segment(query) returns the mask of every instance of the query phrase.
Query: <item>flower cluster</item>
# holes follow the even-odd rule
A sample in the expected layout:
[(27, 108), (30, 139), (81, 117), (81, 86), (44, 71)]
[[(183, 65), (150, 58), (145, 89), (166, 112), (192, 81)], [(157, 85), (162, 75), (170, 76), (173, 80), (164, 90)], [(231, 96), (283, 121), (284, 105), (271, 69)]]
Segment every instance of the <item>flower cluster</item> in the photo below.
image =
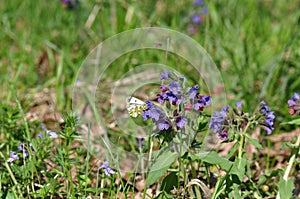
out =
[[(228, 105), (224, 107), (221, 111), (215, 111), (210, 119), (209, 128), (213, 130), (214, 133), (218, 133), (220, 139), (225, 141), (228, 140), (232, 140), (233, 136), (232, 134), (229, 134), (229, 132), (246, 133), (248, 127), (252, 126), (258, 123), (266, 130), (267, 134), (271, 134), (274, 129), (274, 121), (275, 117), (274, 112), (270, 111), (270, 109), (263, 100), (260, 104), (259, 113), (255, 112), (253, 116), (248, 113), (244, 113), (242, 109), (242, 102), (236, 102), (236, 109), (234, 109)], [(228, 112), (230, 107), (232, 111)]]
[(195, 34), (197, 31), (198, 27), (204, 20), (204, 18), (208, 11), (208, 9), (205, 5), (203, 0), (194, 0), (193, 5), (193, 14), (191, 16), (191, 23), (188, 27), (188, 32), (191, 34)]
[(209, 127), (209, 128), (214, 130), (212, 131), (219, 134), (219, 138), (222, 140), (228, 140), (228, 128), (227, 119), (229, 116), (229, 110), (228, 112), (229, 106), (227, 105), (220, 111), (215, 111), (213, 114), (213, 115), (210, 120)]
[(199, 85), (194, 85), (196, 86), (191, 87), (188, 92), (189, 93), (189, 97), (190, 103), (191, 104), (193, 109), (200, 112), (203, 111), (204, 108), (208, 106), (210, 106), (211, 102), (211, 96), (200, 96), (199, 93)]
[(268, 135), (271, 134), (274, 129), (274, 122), (275, 116), (273, 111), (270, 111), (269, 107), (268, 107), (264, 101), (263, 100), (260, 104), (261, 106), (260, 111), (259, 109), (260, 113), (264, 116), (263, 122), (260, 124), (263, 126), (266, 131)]
[(162, 109), (157, 106), (155, 106), (152, 102), (148, 101), (146, 103), (147, 108), (143, 111), (142, 116), (145, 121), (151, 119), (156, 125), (160, 131), (167, 130), (171, 127), (175, 127), (177, 129), (183, 129), (188, 122), (188, 119), (184, 115), (185, 111), (190, 111), (194, 110), (198, 112), (202, 112), (204, 108), (210, 105), (211, 97), (209, 96), (199, 96), (199, 87), (200, 86), (196, 85), (187, 90), (184, 88), (184, 84), (185, 78), (182, 76), (177, 76), (174, 72), (170, 71), (162, 71), (161, 77), (162, 83), (160, 87), (161, 93), (157, 94), (158, 102), (163, 105), (170, 108), (169, 109), (170, 114), (166, 114)]
[(288, 100), (288, 104), (289, 112), (291, 115), (297, 114), (300, 115), (300, 95), (298, 93), (294, 93), (294, 96), (292, 98)]
[(146, 101), (147, 108), (143, 111), (142, 116), (143, 117), (145, 121), (149, 119), (153, 119), (152, 120), (156, 125), (160, 131), (167, 130), (169, 129), (171, 123), (169, 119), (163, 111), (159, 108), (155, 106), (152, 102), (148, 101)]
[[(22, 142), (17, 148), (18, 151), (23, 154), (24, 159), (25, 158), (29, 156), (29, 149), (33, 152), (35, 151), (33, 145), (32, 147), (32, 143), (29, 143), (28, 145), (24, 142)], [(54, 132), (46, 129), (46, 128), (43, 124), (41, 127), (46, 133), (47, 137), (54, 139), (58, 137), (58, 135)], [(10, 158), (6, 161), (8, 162), (12, 162), (19, 159), (19, 158), (18, 154), (14, 151), (10, 151)], [(42, 138), (40, 139), (44, 140), (44, 136), (41, 132), (37, 134), (37, 137)]]
[[(23, 154), (24, 159), (25, 158), (29, 156), (29, 154), (28, 150), (30, 149), (32, 153), (33, 152), (35, 151), (32, 145), (32, 143), (29, 143), (29, 148), (25, 142), (22, 142), (17, 148), (18, 151)], [(10, 158), (6, 161), (8, 162), (12, 162), (19, 159), (19, 158), (18, 154), (14, 151), (10, 151)]]

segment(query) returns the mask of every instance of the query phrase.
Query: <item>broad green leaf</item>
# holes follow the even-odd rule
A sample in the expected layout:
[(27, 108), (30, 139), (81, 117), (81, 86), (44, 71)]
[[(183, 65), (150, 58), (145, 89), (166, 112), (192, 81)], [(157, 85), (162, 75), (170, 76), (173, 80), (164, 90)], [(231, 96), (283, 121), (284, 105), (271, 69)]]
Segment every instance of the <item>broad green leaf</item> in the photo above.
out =
[(10, 191), (10, 193), (9, 191), (5, 198), (6, 199), (15, 199), (16, 198), (14, 194)]
[(251, 145), (252, 144), (254, 146), (259, 149), (263, 149), (262, 145), (255, 139), (253, 139), (250, 135), (246, 134), (244, 134), (247, 139)]
[(281, 176), (279, 184), (279, 191), (280, 197), (281, 199), (290, 198), (292, 197), (292, 192), (294, 188), (293, 180), (292, 179), (286, 180), (288, 181), (284, 180)]
[(212, 152), (206, 152), (195, 154), (194, 153), (194, 157), (198, 158), (207, 163), (215, 165), (219, 165), (222, 169), (224, 169), (228, 171), (232, 168), (233, 164), (232, 162), (225, 158), (218, 155), (218, 153), (214, 151), (210, 151)]
[(174, 187), (177, 187), (178, 185), (178, 177), (175, 172), (170, 172), (170, 174), (165, 177), (162, 182), (161, 189), (162, 190), (167, 191), (165, 192), (170, 193), (170, 191), (174, 189)]
[(178, 154), (177, 153), (168, 151), (169, 152), (165, 152), (157, 158), (155, 162), (152, 166), (146, 181), (146, 186), (153, 184), (156, 181), (161, 177), (170, 166), (175, 160)]
[(233, 168), (237, 168), (233, 170), (232, 169), (231, 173), (237, 175), (237, 178), (238, 176), (240, 182), (244, 181), (243, 180), (244, 175), (245, 177), (245, 171), (247, 163), (247, 158), (246, 154), (244, 155), (243, 155), (241, 159), (237, 158), (235, 160)]

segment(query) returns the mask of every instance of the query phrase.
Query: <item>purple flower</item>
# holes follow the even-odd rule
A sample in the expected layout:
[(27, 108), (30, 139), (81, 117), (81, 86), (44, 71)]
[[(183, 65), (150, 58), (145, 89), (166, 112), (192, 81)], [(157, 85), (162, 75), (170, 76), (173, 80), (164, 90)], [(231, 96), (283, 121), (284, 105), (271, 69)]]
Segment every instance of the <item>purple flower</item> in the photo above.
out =
[[(48, 137), (53, 139), (58, 138), (58, 137), (57, 133), (54, 132), (46, 129), (46, 134)], [(42, 138), (40, 139), (44, 140), (44, 137), (42, 133), (40, 131), (37, 135), (37, 137)]]
[(150, 119), (150, 110), (145, 110), (142, 112), (142, 116), (144, 120), (145, 121), (149, 119)]
[(169, 93), (166, 93), (167, 99), (169, 100), (170, 104), (175, 105), (181, 104), (180, 103), (180, 102), (176, 95), (171, 92), (167, 92)]
[(242, 106), (242, 102), (236, 102), (236, 105), (238, 108)]
[(194, 14), (192, 17), (192, 22), (196, 24), (200, 24), (202, 21), (202, 19), (200, 15), (198, 14)]
[(8, 162), (12, 162), (19, 159), (18, 154), (17, 156), (16, 152), (12, 151), (10, 151), (10, 158), (6, 161)]
[(225, 141), (228, 140), (228, 132), (229, 131), (226, 130), (222, 131), (220, 134), (219, 132), (219, 137), (220, 139)]
[(201, 11), (203, 14), (207, 14), (208, 12), (208, 8), (207, 7), (203, 7), (201, 10)]
[(236, 102), (237, 110), (239, 115), (242, 115), (242, 102)]
[(290, 99), (288, 100), (288, 104), (289, 112), (292, 116), (293, 115), (296, 113), (300, 115), (300, 97), (298, 93), (294, 93), (294, 96)]
[(269, 109), (269, 108), (263, 100), (261, 103), (260, 101), (260, 105), (262, 105), (262, 107), (260, 109), (260, 113), (263, 115), (267, 114), (270, 110)]
[(142, 116), (144, 120), (145, 121), (149, 119), (150, 119), (151, 111), (151, 110), (154, 106), (152, 102), (148, 100), (146, 102), (146, 109), (142, 112)]
[(209, 128), (212, 129), (216, 133), (221, 131), (225, 122), (226, 122), (227, 113), (228, 113), (229, 106), (224, 107), (220, 112), (216, 111), (213, 113), (213, 117), (210, 118)]
[(203, 0), (194, 0), (193, 5), (196, 6), (200, 6), (204, 4)]
[(270, 133), (271, 135), (271, 133), (274, 129), (274, 121), (275, 117), (274, 112), (271, 112), (269, 108), (263, 100), (260, 104), (261, 105), (260, 112), (264, 117), (265, 115), (265, 118), (261, 124), (264, 128), (269, 136)]
[(167, 99), (167, 97), (166, 93), (162, 93), (164, 94), (157, 94), (158, 100), (159, 103), (164, 104)]
[(167, 91), (168, 91), (168, 87), (165, 85), (161, 85), (160, 88), (161, 92), (164, 93)]
[(186, 117), (182, 116), (178, 116), (177, 118), (176, 116), (175, 122), (177, 127), (180, 129), (184, 128), (185, 124), (187, 124), (188, 121)]
[(146, 107), (147, 105), (146, 111), (148, 109), (149, 110), (153, 108), (154, 106), (154, 105), (151, 101), (147, 100), (146, 103)]
[(43, 134), (40, 132), (37, 134), (37, 138), (38, 137), (43, 140), (44, 138)]
[(55, 132), (48, 130), (47, 129), (46, 133), (48, 137), (53, 139), (58, 138), (58, 136)]
[(106, 176), (111, 176), (109, 175), (114, 174), (118, 173), (108, 166), (110, 165), (109, 162), (105, 161), (107, 162), (105, 162), (101, 165), (100, 165), (99, 169), (103, 169)]
[(170, 74), (170, 70), (169, 72), (167, 72), (163, 70), (161, 75), (160, 78), (161, 80), (168, 79)]
[(169, 86), (169, 90), (175, 95), (176, 95), (180, 92), (180, 88), (178, 84), (174, 81), (172, 81)]
[(209, 106), (211, 102), (210, 103), (211, 99), (211, 96), (200, 96), (200, 99), (196, 100), (196, 103), (193, 104), (193, 108), (197, 111), (203, 111), (203, 108)]
[(194, 85), (196, 86), (191, 87), (188, 92), (190, 100), (191, 99), (193, 99), (197, 96), (199, 88), (199, 85)]
[(167, 130), (169, 129), (170, 125), (168, 121), (169, 120), (164, 119), (166, 118), (161, 118), (161, 119), (157, 121), (157, 124), (158, 128), (160, 131)]
[(153, 108), (152, 110), (151, 108), (150, 115), (150, 119), (151, 117), (154, 121), (158, 121), (161, 117), (163, 113), (162, 112), (159, 108)]
[(23, 143), (19, 143), (21, 144), (17, 147), (18, 151), (23, 152), (24, 157), (27, 157), (29, 154), (26, 148), (26, 143), (25, 142), (21, 142)]

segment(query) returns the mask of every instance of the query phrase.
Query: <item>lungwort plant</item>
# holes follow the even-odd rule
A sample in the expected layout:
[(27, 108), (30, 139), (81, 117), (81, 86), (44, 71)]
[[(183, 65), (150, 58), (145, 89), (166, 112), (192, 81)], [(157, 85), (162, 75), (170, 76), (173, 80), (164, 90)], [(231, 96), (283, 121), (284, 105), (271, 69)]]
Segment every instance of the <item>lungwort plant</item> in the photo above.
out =
[[(157, 94), (157, 102), (148, 101), (143, 105), (139, 107), (139, 113), (145, 121), (151, 121), (152, 126), (150, 134), (150, 139), (158, 138), (160, 148), (158, 152), (152, 154), (153, 162), (149, 170), (147, 181), (147, 185), (153, 184), (164, 175), (162, 183), (160, 197), (174, 195), (178, 198), (190, 197), (205, 198), (240, 198), (251, 197), (260, 198), (276, 194), (276, 185), (271, 179), (279, 174), (281, 170), (276, 170), (269, 173), (265, 172), (262, 174), (263, 178), (259, 178), (255, 172), (251, 168), (255, 166), (255, 162), (248, 158), (256, 155), (247, 154), (246, 146), (250, 146), (256, 150), (261, 150), (264, 148), (259, 139), (252, 136), (253, 132), (257, 129), (264, 129), (261, 134), (270, 135), (274, 129), (274, 124), (275, 114), (265, 102), (261, 101), (255, 109), (251, 112), (245, 112), (243, 106), (242, 102), (236, 102), (234, 106), (227, 105), (218, 111), (214, 111), (212, 115), (208, 114), (209, 108), (213, 96), (204, 95), (200, 94), (200, 86), (196, 85), (187, 87), (185, 77), (180, 75), (173, 71), (162, 71), (161, 78), (160, 93)], [(220, 156), (217, 152), (218, 147), (223, 143), (227, 143), (230, 148), (226, 156)], [(298, 106), (294, 101), (298, 100), (296, 94), (293, 102), (289, 102), (292, 113), (298, 113)], [(209, 146), (210, 140), (213, 140), (213, 146)], [(214, 187), (212, 195), (210, 189)]]

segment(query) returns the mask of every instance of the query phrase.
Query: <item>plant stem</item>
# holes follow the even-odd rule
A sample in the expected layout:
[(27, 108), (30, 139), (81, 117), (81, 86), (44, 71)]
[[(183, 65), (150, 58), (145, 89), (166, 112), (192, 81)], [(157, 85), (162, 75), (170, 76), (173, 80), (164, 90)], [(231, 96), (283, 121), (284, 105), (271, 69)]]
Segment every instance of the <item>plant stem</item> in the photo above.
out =
[[(102, 190), (103, 190), (104, 186), (104, 174), (102, 174), (102, 177), (100, 186), (101, 190)], [(103, 191), (102, 191), (100, 193), (100, 199), (103, 199)]]
[(244, 141), (244, 136), (242, 131), (240, 134), (240, 139), (238, 153), (239, 163), (238, 168), (240, 168), (240, 166), (242, 158), (243, 149)]
[[(283, 179), (287, 181), (288, 180), (288, 176), (291, 170), (293, 164), (295, 160), (297, 153), (298, 155), (298, 149), (296, 154), (295, 152), (291, 157), (288, 163), (288, 164), (287, 168), (283, 177)], [(300, 142), (300, 135), (298, 135), (297, 140), (295, 144), (295, 148), (299, 148)]]
[[(286, 181), (288, 181), (288, 177), (291, 170), (296, 157), (297, 154), (298, 156), (299, 150), (296, 150), (296, 152), (294, 152), (289, 160), (287, 168), (285, 171), (283, 178)], [(297, 140), (294, 147), (297, 149), (299, 149), (300, 143), (300, 133), (297, 138)], [(280, 199), (280, 195), (278, 191), (276, 198), (276, 199)]]

